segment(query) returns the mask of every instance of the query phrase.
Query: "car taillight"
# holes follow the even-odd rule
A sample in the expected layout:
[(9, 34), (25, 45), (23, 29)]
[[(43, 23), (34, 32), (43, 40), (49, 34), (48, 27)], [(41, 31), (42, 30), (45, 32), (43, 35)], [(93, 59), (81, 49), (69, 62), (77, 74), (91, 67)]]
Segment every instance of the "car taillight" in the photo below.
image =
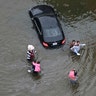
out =
[(66, 40), (64, 39), (62, 42), (62, 44), (64, 44)]
[(46, 47), (48, 47), (48, 44), (44, 42), (43, 41), (43, 45)]

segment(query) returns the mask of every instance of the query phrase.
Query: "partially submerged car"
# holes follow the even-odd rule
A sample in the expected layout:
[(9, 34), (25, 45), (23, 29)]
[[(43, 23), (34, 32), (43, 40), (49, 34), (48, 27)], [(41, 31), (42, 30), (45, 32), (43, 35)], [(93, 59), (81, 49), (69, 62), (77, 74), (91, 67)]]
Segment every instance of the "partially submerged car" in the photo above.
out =
[(57, 46), (60, 46), (65, 44), (65, 36), (62, 29), (61, 25), (57, 17), (57, 16), (56, 12), (55, 12), (53, 7), (48, 5), (38, 5), (34, 7), (30, 9), (29, 9), (28, 13), (29, 11), (29, 15), (37, 31), (38, 35), (39, 38), (43, 46), (47, 48), (53, 48)]

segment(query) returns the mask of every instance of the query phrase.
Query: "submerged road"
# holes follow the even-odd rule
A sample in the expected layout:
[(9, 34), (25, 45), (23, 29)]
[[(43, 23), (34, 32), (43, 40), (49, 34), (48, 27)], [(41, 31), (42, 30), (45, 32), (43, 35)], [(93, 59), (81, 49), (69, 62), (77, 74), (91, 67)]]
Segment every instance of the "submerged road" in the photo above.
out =
[[(43, 2), (42, 1), (34, 0), (0, 0), (0, 96), (95, 96), (96, 86), (96, 68), (95, 64), (96, 58), (96, 31), (95, 33), (96, 28), (96, 24), (95, 17), (91, 16), (89, 16), (86, 18), (79, 21), (73, 22), (70, 24), (65, 24), (63, 20), (61, 20), (62, 27), (63, 27), (66, 38), (66, 44), (62, 48), (51, 50), (43, 48), (39, 40), (36, 32), (32, 27), (32, 23), (28, 15), (28, 10), (29, 8), (38, 4), (43, 4)], [(40, 60), (42, 69), (41, 77), (35, 77), (28, 73), (27, 69), (29, 65), (27, 61), (26, 60), (26, 55), (27, 45), (32, 43), (35, 47), (38, 53), (38, 60)], [(69, 49), (69, 42), (74, 38), (81, 41), (82, 42), (88, 44), (85, 48), (80, 51), (81, 55), (80, 57), (77, 56), (71, 53)], [(71, 86), (68, 80), (67, 76), (70, 69), (74, 68), (78, 71), (79, 77), (79, 85), (74, 87)]]

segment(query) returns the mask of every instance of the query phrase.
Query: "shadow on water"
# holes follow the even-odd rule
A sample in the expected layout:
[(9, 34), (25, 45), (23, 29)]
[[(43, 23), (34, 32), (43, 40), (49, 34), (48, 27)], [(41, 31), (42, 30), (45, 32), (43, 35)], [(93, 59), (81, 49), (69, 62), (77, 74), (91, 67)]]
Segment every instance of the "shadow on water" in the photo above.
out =
[(30, 73), (30, 75), (33, 80), (37, 80), (41, 79), (42, 76), (40, 75), (42, 74)]
[(79, 82), (75, 84), (70, 84), (70, 89), (71, 87), (72, 94), (74, 94), (78, 93), (79, 83)]
[(80, 56), (78, 56), (74, 53), (71, 51), (70, 50), (69, 56), (72, 60), (72, 62), (79, 61), (80, 60)]

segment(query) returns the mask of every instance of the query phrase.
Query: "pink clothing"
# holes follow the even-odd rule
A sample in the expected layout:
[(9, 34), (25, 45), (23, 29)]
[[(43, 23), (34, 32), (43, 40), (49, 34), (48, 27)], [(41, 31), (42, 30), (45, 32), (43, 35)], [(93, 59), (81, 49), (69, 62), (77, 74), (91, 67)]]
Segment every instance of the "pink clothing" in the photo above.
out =
[(36, 72), (40, 72), (41, 71), (40, 64), (38, 64), (34, 62), (32, 63), (35, 67), (34, 71)]
[(75, 80), (76, 78), (76, 76), (74, 74), (74, 70), (71, 70), (68, 76), (71, 80)]

